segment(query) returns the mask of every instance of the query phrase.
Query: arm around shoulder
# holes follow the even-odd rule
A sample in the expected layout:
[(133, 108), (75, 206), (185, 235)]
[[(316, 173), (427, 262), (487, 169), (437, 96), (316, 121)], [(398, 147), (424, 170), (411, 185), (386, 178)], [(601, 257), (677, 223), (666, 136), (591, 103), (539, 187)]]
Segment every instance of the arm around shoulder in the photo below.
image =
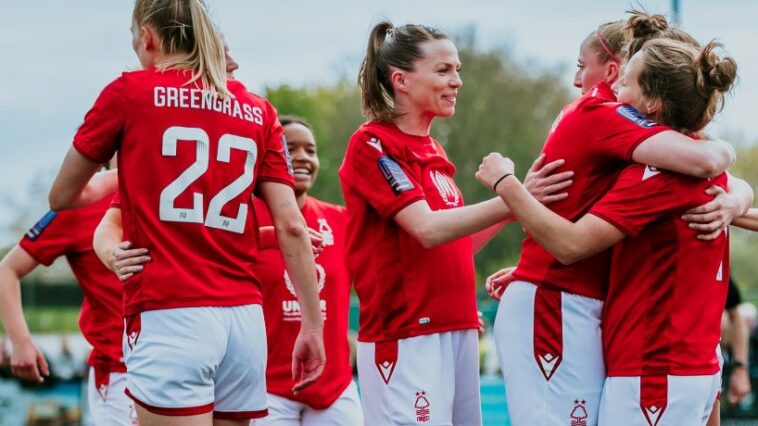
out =
[(659, 133), (643, 141), (632, 153), (632, 160), (637, 163), (646, 164), (658, 168), (692, 176), (705, 178), (717, 176), (723, 172), (734, 163), (736, 156), (734, 149), (729, 143), (721, 140), (696, 140), (672, 130), (668, 130)]

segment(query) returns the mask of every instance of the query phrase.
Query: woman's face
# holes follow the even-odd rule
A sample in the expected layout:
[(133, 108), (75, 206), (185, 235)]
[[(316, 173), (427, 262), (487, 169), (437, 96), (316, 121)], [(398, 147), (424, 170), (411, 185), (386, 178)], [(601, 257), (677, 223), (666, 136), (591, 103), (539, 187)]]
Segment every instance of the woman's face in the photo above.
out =
[(392, 71), (401, 74), (397, 79), (393, 78), (396, 94), (402, 93), (407, 98), (406, 112), (435, 116), (448, 117), (454, 114), (458, 89), (462, 87), (463, 83), (459, 73), (461, 66), (457, 50), (452, 41), (445, 39), (426, 41), (420, 45), (423, 57), (414, 62), (414, 71)]
[(574, 80), (574, 86), (580, 89), (582, 94), (586, 93), (587, 91), (600, 82), (613, 77), (611, 67), (616, 65), (613, 61), (601, 62), (600, 56), (592, 45), (595, 36), (590, 36), (581, 45), (577, 62), (577, 70)]
[(639, 84), (639, 77), (644, 67), (644, 51), (639, 51), (631, 58), (625, 66), (618, 81), (614, 84), (613, 88), (617, 95), (618, 102), (630, 105), (639, 111), (651, 117), (657, 112), (653, 109), (655, 104), (645, 97)]
[(320, 166), (315, 139), (313, 134), (309, 128), (299, 123), (291, 123), (284, 127), (284, 132), (294, 171), (295, 185), (295, 193), (298, 195), (308, 192), (315, 183)]

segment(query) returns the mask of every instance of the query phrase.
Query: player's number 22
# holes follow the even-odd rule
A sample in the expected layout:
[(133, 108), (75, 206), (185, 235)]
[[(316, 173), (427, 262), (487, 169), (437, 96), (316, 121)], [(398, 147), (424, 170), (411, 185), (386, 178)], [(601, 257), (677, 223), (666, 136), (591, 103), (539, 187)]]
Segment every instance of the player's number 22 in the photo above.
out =
[(191, 208), (175, 208), (175, 199), (207, 171), (210, 159), (209, 148), (209, 137), (205, 131), (199, 128), (173, 126), (163, 133), (162, 156), (176, 156), (178, 141), (195, 142), (196, 160), (162, 191), (160, 195), (159, 218), (163, 221), (200, 223), (210, 227), (243, 234), (248, 212), (247, 204), (240, 203), (236, 217), (222, 216), (221, 211), (224, 205), (238, 196), (253, 183), (253, 172), (257, 157), (257, 143), (252, 139), (229, 134), (219, 137), (216, 161), (229, 163), (232, 148), (247, 152), (243, 172), (238, 178), (222, 189), (209, 202), (207, 214), (204, 218), (203, 205), (204, 193), (193, 192), (193, 203)]

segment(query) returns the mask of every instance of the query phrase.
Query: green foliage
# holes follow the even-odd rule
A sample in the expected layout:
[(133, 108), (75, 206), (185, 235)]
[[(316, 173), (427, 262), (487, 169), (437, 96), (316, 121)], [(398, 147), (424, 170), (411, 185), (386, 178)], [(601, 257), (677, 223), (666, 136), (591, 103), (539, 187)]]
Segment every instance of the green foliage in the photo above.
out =
[(293, 88), (286, 85), (273, 88), (266, 88), (265, 96), (277, 109), (280, 115), (295, 115), (303, 118), (312, 125), (318, 145), (320, 168), (318, 183), (312, 191), (314, 196), (333, 203), (344, 204), (337, 172), (342, 161), (347, 143), (351, 135), (364, 120), (361, 114), (360, 95), (356, 85), (347, 81), (342, 81), (334, 86), (311, 89), (303, 88)]
[[(62, 306), (60, 307), (26, 307), (24, 310), (24, 315), (31, 333), (39, 334), (62, 333), (71, 333), (79, 331), (78, 322), (80, 307)], [(6, 332), (0, 323), (0, 333)]]
[[(731, 238), (731, 269), (733, 276), (743, 293), (743, 297), (754, 303), (758, 302), (758, 264), (755, 260), (758, 252), (758, 234), (732, 227)], [(737, 162), (729, 172), (755, 185), (758, 181), (758, 145), (754, 144), (745, 146), (738, 151)]]

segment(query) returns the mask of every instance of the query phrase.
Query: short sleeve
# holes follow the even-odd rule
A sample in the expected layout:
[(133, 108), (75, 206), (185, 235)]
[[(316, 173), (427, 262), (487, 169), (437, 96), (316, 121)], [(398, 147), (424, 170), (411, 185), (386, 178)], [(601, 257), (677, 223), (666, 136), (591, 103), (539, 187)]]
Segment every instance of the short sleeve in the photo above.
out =
[(49, 211), (33, 226), (29, 229), (22, 239), (19, 241), (19, 245), (33, 257), (38, 262), (46, 266), (52, 264), (55, 259), (67, 253), (74, 245), (72, 236), (75, 232), (71, 222), (68, 220), (69, 212), (58, 213), (53, 211)]
[(258, 175), (259, 182), (270, 181), (281, 183), (289, 186), (294, 187), (294, 173), (282, 127), (277, 117), (275, 109), (270, 105), (267, 104), (267, 118), (265, 147), (261, 155), (261, 164)]
[(126, 109), (124, 98), (124, 78), (119, 78), (104, 88), (93, 106), (86, 115), (82, 124), (74, 137), (73, 146), (83, 156), (96, 163), (104, 163), (111, 159), (117, 150), (120, 141), (120, 137), (125, 123)]
[(592, 115), (596, 124), (593, 128), (597, 145), (592, 148), (601, 156), (631, 161), (634, 150), (647, 139), (657, 134), (670, 129), (653, 121), (631, 106), (613, 103), (607, 103), (598, 106)]
[(648, 225), (663, 216), (680, 211), (692, 205), (695, 196), (700, 194), (693, 190), (699, 186), (697, 179), (672, 173), (659, 171), (652, 167), (639, 164), (635, 164), (624, 169), (611, 190), (607, 193), (591, 208), (590, 213), (612, 224), (629, 237), (635, 237)]
[(391, 144), (366, 131), (358, 131), (351, 139), (340, 173), (343, 183), (348, 185), (363, 198), (385, 219), (391, 217), (406, 206), (415, 201), (425, 199), (423, 188), (416, 177), (409, 173), (410, 169), (401, 156), (390, 152)]

